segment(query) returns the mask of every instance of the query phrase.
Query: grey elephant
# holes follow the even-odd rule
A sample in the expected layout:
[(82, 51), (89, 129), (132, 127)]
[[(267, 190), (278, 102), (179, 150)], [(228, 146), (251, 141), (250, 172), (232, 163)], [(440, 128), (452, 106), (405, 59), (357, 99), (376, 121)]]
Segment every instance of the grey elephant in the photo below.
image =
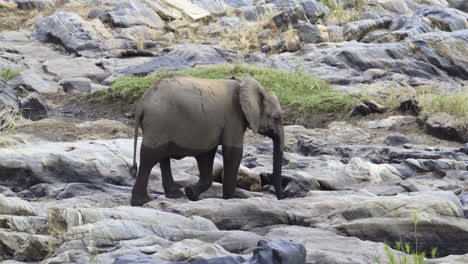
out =
[[(170, 165), (170, 158), (179, 159), (190, 155), (196, 158), (200, 174), (198, 182), (194, 185), (185, 187), (185, 194), (191, 200), (198, 200), (199, 195), (209, 188), (213, 181), (213, 163), (218, 146), (222, 144), (223, 163), (223, 198), (228, 199), (234, 197), (237, 176), (243, 152), (243, 139), (247, 126), (254, 132), (272, 138), (274, 148), (272, 181), (278, 200), (283, 198), (281, 180), (284, 134), (281, 108), (276, 95), (266, 91), (254, 78), (246, 78), (241, 81), (237, 79), (201, 79), (182, 74), (171, 74), (159, 80), (146, 91), (140, 100), (135, 113), (135, 134), (133, 166), (130, 173), (137, 178), (132, 190), (131, 205), (140, 206), (150, 201), (147, 189), (149, 176), (153, 166), (160, 162), (162, 184), (167, 198), (176, 198), (183, 197), (182, 186), (174, 182)], [(137, 149), (137, 137), (139, 126), (144, 133), (140, 151), (140, 166), (137, 173), (136, 153)]]

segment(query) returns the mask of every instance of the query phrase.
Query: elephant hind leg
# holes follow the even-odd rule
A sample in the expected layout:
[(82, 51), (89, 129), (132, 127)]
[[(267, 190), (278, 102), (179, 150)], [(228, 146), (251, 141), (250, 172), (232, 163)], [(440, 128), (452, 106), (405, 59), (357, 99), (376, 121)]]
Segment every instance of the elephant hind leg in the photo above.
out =
[(160, 166), (162, 177), (162, 182), (166, 197), (169, 198), (179, 198), (183, 196), (183, 192), (180, 190), (182, 187), (181, 185), (174, 182), (173, 176), (171, 171), (170, 162), (170, 158), (166, 158), (162, 160), (161, 159)]
[(198, 200), (199, 195), (208, 189), (212, 185), (213, 181), (213, 167), (214, 159), (216, 152), (217, 148), (210, 151), (200, 155), (196, 157), (200, 175), (199, 180), (195, 185), (191, 186), (185, 188), (185, 193), (190, 200), (194, 201)]
[(142, 144), (140, 151), (140, 167), (139, 167), (135, 183), (132, 190), (131, 203), (132, 206), (141, 206), (150, 201), (151, 200), (148, 194), (147, 189), (149, 176), (153, 167), (162, 159), (163, 152), (146, 147)]

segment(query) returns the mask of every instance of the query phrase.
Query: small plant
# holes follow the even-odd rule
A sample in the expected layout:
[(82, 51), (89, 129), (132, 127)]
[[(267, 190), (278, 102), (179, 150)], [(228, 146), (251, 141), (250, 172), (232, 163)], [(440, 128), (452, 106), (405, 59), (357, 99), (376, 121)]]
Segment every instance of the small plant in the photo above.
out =
[[(401, 239), (395, 242), (394, 247), (397, 250), (401, 252), (406, 253), (405, 255), (401, 254), (395, 255), (391, 248), (389, 243), (384, 242), (384, 249), (387, 260), (386, 262), (382, 262), (382, 260), (377, 256), (373, 258), (373, 262), (380, 264), (386, 263), (391, 264), (424, 264), (426, 253), (418, 251), (417, 226), (419, 223), (420, 219), (417, 214), (413, 214), (414, 230), (415, 245), (415, 249), (412, 248), (410, 243), (407, 242), (403, 243)], [(436, 258), (438, 249), (437, 247), (431, 249), (430, 255), (432, 259)], [(398, 215), (396, 210), (391, 213), (395, 217)]]
[(22, 71), (23, 70), (14, 70), (8, 69), (6, 70), (0, 71), (0, 77), (7, 81), (13, 79), (18, 73)]

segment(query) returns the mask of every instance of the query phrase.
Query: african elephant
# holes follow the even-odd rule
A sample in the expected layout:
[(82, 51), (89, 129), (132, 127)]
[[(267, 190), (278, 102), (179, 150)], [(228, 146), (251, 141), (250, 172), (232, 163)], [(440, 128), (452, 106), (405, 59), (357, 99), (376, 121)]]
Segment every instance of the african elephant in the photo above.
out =
[[(284, 142), (282, 111), (277, 97), (263, 88), (254, 78), (246, 78), (241, 81), (235, 78), (214, 80), (197, 78), (182, 74), (171, 74), (159, 80), (146, 91), (139, 102), (135, 115), (135, 134), (133, 166), (130, 171), (136, 179), (132, 192), (131, 205), (140, 206), (150, 201), (147, 191), (148, 179), (153, 166), (159, 162), (162, 176), (162, 183), (167, 198), (177, 198), (183, 196), (180, 185), (174, 182), (170, 166), (170, 158), (179, 159), (188, 156), (195, 156), (200, 174), (199, 181), (194, 185), (185, 188), (185, 193), (190, 200), (197, 200), (200, 194), (207, 190), (213, 182), (212, 172), (214, 159), (218, 146), (222, 144), (222, 151), (224, 163), (223, 190), (223, 198), (233, 198), (236, 185), (236, 179), (243, 152), (243, 139), (247, 126), (254, 132), (272, 138), (274, 147), (272, 181), (278, 200), (283, 197), (281, 182), (282, 161)], [(137, 137), (139, 126), (143, 132), (143, 139), (140, 151), (140, 166), (137, 173), (136, 155), (137, 147)]]

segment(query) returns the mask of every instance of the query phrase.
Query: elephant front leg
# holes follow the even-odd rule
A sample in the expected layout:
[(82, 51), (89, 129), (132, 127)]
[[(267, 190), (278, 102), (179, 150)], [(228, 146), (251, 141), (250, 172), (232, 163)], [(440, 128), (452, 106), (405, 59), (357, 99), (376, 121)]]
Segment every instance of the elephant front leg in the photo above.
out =
[(196, 157), (200, 175), (199, 176), (199, 181), (195, 185), (191, 186), (185, 188), (185, 193), (188, 198), (193, 201), (198, 200), (199, 195), (208, 189), (212, 185), (213, 181), (213, 167), (214, 159), (216, 152), (217, 148)]
[(165, 158), (167, 159), (163, 159), (160, 163), (160, 167), (162, 176), (162, 184), (167, 198), (179, 198), (183, 196), (183, 192), (180, 190), (182, 187), (181, 185), (174, 182), (173, 176), (171, 171), (170, 162), (170, 158)]
[(237, 184), (237, 177), (242, 156), (243, 149), (238, 147), (231, 147), (223, 146), (224, 173), (223, 178), (223, 198), (226, 199), (233, 198)]

